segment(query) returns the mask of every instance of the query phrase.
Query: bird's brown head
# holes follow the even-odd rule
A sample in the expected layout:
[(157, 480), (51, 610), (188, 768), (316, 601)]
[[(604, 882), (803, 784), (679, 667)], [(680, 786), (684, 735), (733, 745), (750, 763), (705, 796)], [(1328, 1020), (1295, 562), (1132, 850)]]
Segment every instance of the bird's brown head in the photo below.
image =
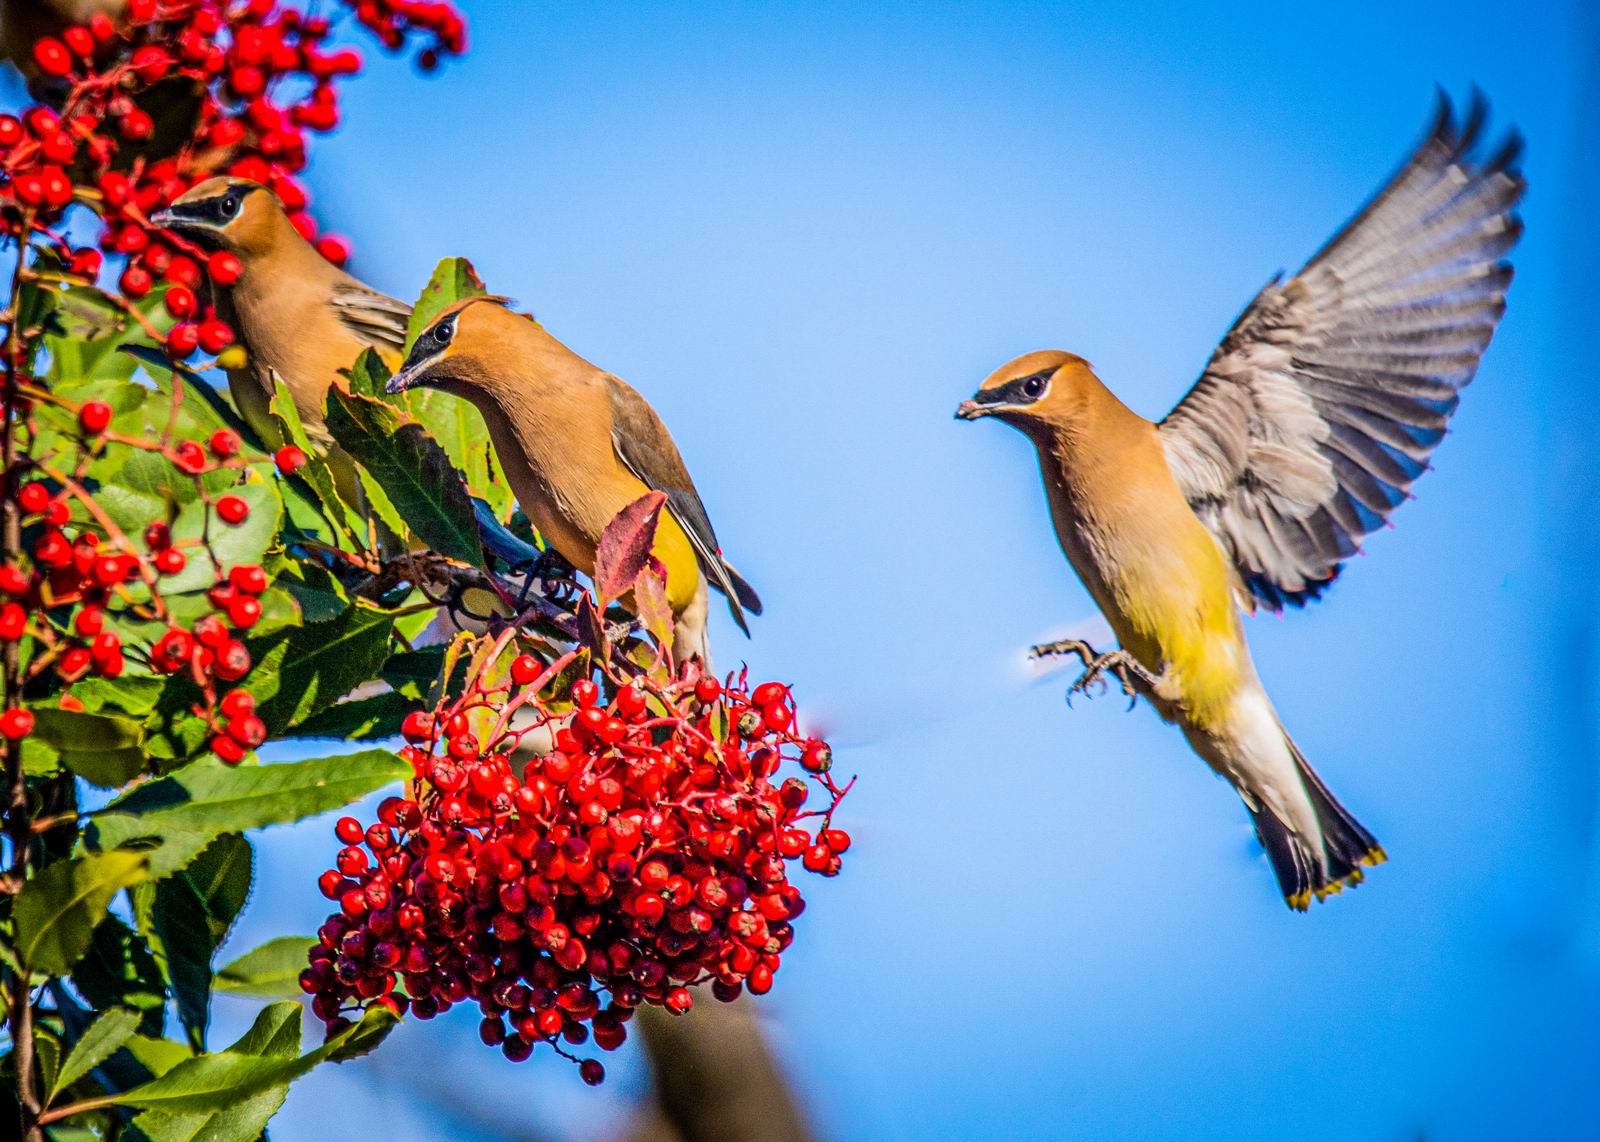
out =
[(168, 207), (153, 214), (150, 220), (158, 226), (182, 235), (207, 248), (226, 250), (244, 259), (266, 252), (280, 238), (285, 228), (292, 229), (282, 204), (270, 190), (258, 183), (232, 177), (215, 177), (194, 186), (178, 198)]
[(519, 324), (528, 325), (531, 319), (508, 310), (504, 297), (480, 296), (457, 302), (442, 312), (418, 335), (403, 366), (386, 384), (386, 392), (394, 394), (421, 387), (432, 388), (471, 398), (494, 385), (505, 369), (495, 367), (498, 358), (512, 351)]
[(994, 415), (1024, 430), (1043, 425), (1069, 423), (1079, 416), (1099, 384), (1088, 363), (1083, 358), (1057, 349), (1027, 354), (1008, 363), (990, 375), (971, 398), (962, 402), (955, 412), (957, 419), (971, 420)]

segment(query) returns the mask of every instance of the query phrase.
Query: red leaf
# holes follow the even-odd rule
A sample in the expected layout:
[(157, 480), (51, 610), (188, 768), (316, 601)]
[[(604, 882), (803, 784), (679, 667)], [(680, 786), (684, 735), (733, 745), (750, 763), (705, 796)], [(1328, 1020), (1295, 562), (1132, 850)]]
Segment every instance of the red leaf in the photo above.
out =
[(665, 493), (652, 490), (620, 511), (606, 526), (600, 539), (596, 556), (595, 583), (602, 604), (616, 599), (631, 590), (650, 559), (660, 512), (666, 501)]

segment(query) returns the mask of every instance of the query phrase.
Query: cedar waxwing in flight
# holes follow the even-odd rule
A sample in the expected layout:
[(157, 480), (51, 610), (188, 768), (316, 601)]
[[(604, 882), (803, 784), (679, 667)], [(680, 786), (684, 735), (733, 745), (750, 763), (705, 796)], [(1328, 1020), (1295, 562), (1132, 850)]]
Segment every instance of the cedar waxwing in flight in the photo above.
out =
[(327, 391), (343, 371), (351, 368), (366, 348), (376, 349), (393, 369), (403, 351), (411, 306), (373, 290), (325, 259), (293, 226), (281, 202), (268, 188), (246, 180), (219, 176), (196, 185), (151, 218), (153, 223), (182, 235), (208, 249), (229, 251), (240, 259), (243, 269), (237, 281), (225, 290), (226, 313), (249, 359), (242, 368), (229, 371), (230, 392), (246, 421), (261, 432), (277, 374), (288, 387), (310, 441), (326, 451), (334, 446), (324, 422)]
[(995, 416), (1024, 432), (1037, 446), (1055, 530), (1065, 554), (1115, 632), (1121, 650), (1097, 658), (1076, 642), (1035, 648), (1035, 654), (1078, 652), (1086, 661), (1086, 679), (1110, 668), (1181, 728), (1196, 753), (1240, 792), (1289, 905), (1297, 910), (1362, 878), (1362, 867), (1386, 859), (1378, 843), (1332, 795), (1286, 732), (1254, 671), (1239, 612), (1300, 606), (1322, 594), (1367, 534), (1384, 523), (1425, 468), (1504, 311), (1512, 269), (1504, 259), (1523, 230), (1514, 210), (1524, 190), (1516, 132), (1485, 157), (1478, 149), (1487, 110), (1479, 95), (1461, 125), (1444, 96), (1429, 136), (1391, 180), (1294, 278), (1269, 282), (1235, 321), (1192, 390), (1159, 424), (1123, 406), (1081, 358), (1057, 350), (1030, 354), (1001, 367), (956, 412), (961, 419)]
[(502, 299), (479, 297), (452, 305), (418, 337), (402, 371), (387, 384), (390, 394), (428, 386), (469, 400), (482, 413), (501, 467), (524, 512), (549, 545), (574, 566), (592, 577), (598, 543), (605, 527), (620, 510), (653, 489), (666, 494), (666, 508), (659, 520), (653, 552), (666, 568), (666, 591), (676, 621), (674, 648), (681, 661), (694, 654), (711, 663), (706, 642), (707, 581), (727, 596), (735, 622), (748, 633), (743, 611), (761, 614), (761, 602), (749, 584), (723, 559), (712, 525), (676, 446), (656, 411), (631, 386), (573, 353), (531, 317), (510, 311)]

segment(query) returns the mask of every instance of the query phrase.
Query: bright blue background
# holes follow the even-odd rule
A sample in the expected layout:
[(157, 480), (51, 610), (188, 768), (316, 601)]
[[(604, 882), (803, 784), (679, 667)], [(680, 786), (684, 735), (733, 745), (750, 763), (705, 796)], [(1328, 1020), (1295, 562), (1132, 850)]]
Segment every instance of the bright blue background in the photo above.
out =
[[(312, 178), (323, 214), (355, 240), (359, 275), (412, 297), (439, 256), (462, 253), (579, 351), (637, 384), (671, 424), (729, 551), (769, 604), (749, 644), (719, 618), (721, 661), (792, 680), (861, 781), (844, 814), (858, 841), (839, 880), (810, 884), (811, 907), (764, 1012), (818, 1128), (834, 1139), (1027, 1138), (1559, 1139), (1600, 1132), (1600, 861), (1596, 854), (1594, 314), (1597, 35), (1576, 4), (1251, 5), (1208, 16), (1195, 4), (540, 6), (468, 2), (473, 51), (429, 80), (382, 61), (351, 86), (341, 136), (317, 149)], [(1274, 269), (1297, 267), (1391, 170), (1422, 130), (1437, 81), (1461, 96), (1475, 80), (1528, 136), (1526, 225), (1508, 317), (1420, 493), (1318, 608), (1249, 626), (1262, 674), (1296, 738), (1392, 855), (1363, 888), (1298, 917), (1284, 909), (1238, 802), (1151, 713), (1108, 699), (1065, 707), (1062, 678), (1028, 681), (1020, 649), (1089, 616), (1091, 604), (1054, 547), (1030, 447), (1002, 426), (953, 424), (951, 410), (993, 366), (1028, 349), (1058, 346), (1081, 352), (1136, 410), (1158, 417), (1182, 394), (1235, 314)], [(336, 1120), (391, 1142), (449, 1137), (599, 1137), (620, 1127), (640, 1086), (636, 1057), (599, 1093), (549, 1057), (516, 1069), (477, 1045), (467, 1014), (402, 1030), (378, 1056), (305, 1079), (273, 1127), (277, 1139), (330, 1138)], [(322, 911), (311, 879), (336, 848), (322, 822), (261, 835), (262, 887), (231, 947), (315, 925)], [(245, 1005), (222, 999), (224, 1025), (247, 1019)]]

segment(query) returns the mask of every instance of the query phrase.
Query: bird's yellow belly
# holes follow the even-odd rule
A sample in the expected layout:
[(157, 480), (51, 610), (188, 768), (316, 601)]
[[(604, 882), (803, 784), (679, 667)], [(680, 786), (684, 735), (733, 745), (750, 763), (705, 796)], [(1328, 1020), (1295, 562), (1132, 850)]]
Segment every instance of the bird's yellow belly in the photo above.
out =
[(1202, 533), (1152, 545), (1103, 539), (1088, 544), (1077, 538), (1068, 547), (1069, 558), (1103, 611), (1120, 644), (1162, 680), (1157, 704), (1169, 717), (1178, 716), (1201, 727), (1218, 724), (1226, 716), (1249, 665), (1233, 600), (1228, 568), (1210, 535)]
[[(546, 481), (517, 479), (518, 472), (506, 471), (521, 507), (546, 544), (586, 575), (593, 576), (599, 540), (607, 523), (630, 501), (585, 495), (595, 490), (587, 487), (570, 499), (560, 498)], [(698, 589), (700, 572), (694, 550), (684, 530), (664, 508), (660, 515), (652, 551), (667, 571), (667, 599), (674, 613), (680, 613), (692, 603)], [(641, 484), (638, 494), (645, 494)]]

